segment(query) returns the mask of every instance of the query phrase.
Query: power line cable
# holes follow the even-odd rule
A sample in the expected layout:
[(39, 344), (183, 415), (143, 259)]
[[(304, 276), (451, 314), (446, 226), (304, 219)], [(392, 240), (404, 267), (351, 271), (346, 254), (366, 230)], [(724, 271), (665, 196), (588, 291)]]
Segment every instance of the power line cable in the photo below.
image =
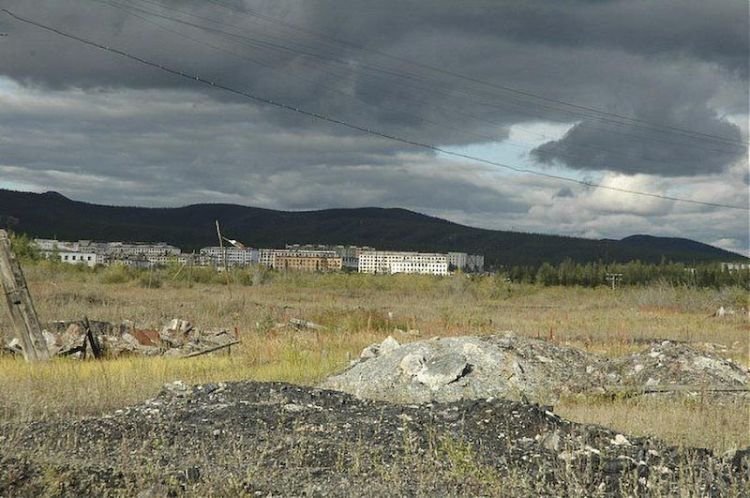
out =
[[(274, 71), (279, 69), (272, 64), (266, 63), (256, 58), (250, 57), (245, 53), (239, 53), (234, 51), (205, 41), (191, 36), (179, 31), (170, 28), (129, 10), (129, 6), (125, 6), (109, 0), (92, 0), (119, 9), (131, 15), (168, 32), (189, 40), (193, 42), (210, 48), (251, 62), (267, 69)], [(448, 128), (464, 135), (471, 136), (484, 140), (497, 141), (498, 137), (479, 133), (475, 131), (468, 130), (452, 125), (447, 125)], [(332, 92), (358, 102), (361, 104), (374, 109), (379, 109), (379, 107), (367, 103), (353, 95), (340, 90), (336, 88), (324, 88), (325, 91)], [(446, 125), (420, 116), (414, 116), (426, 125), (431, 125), (437, 128), (446, 127)], [(294, 76), (298, 79), (304, 80), (310, 83), (315, 83), (315, 81), (309, 78)], [(516, 143), (514, 146), (528, 149), (529, 145)], [(391, 107), (391, 111), (402, 111), (400, 108)], [(197, 25), (192, 26), (199, 28)]]
[(98, 43), (18, 15), (7, 9), (0, 9), (5, 13), (19, 21), (39, 28), (86, 45), (111, 53), (176, 76), (247, 98), (254, 101), (338, 125), (370, 135), (413, 146), (450, 156), (499, 167), (510, 170), (582, 185), (587, 187), (598, 188), (630, 194), (720, 208), (736, 209), (750, 212), (750, 207), (700, 201), (616, 187), (584, 181), (573, 178), (536, 171), (449, 150), (430, 144), (408, 139), (345, 121), (281, 102), (256, 95), (177, 70), (121, 50)]
[(260, 18), (273, 23), (317, 37), (326, 39), (338, 44), (359, 50), (368, 52), (397, 61), (484, 86), (553, 104), (561, 105), (572, 109), (594, 113), (604, 120), (608, 117), (628, 121), (635, 125), (646, 127), (654, 131), (665, 131), (682, 134), (694, 138), (702, 138), (734, 145), (747, 146), (750, 142), (725, 137), (641, 119), (599, 109), (594, 107), (552, 98), (529, 91), (476, 78), (443, 68), (434, 66), (395, 55), (379, 50), (369, 48), (361, 44), (304, 28), (258, 12), (253, 9), (231, 7), (224, 3), (216, 0), (205, 0), (208, 2), (233, 12), (237, 12)]
[[(463, 95), (466, 100), (481, 107), (507, 110), (508, 105), (515, 106), (513, 112), (537, 118), (544, 115), (531, 112), (523, 106), (532, 106), (557, 113), (562, 112), (577, 120), (581, 117), (591, 120), (599, 120), (598, 116), (552, 106), (540, 103), (514, 99), (507, 96), (503, 97), (511, 102), (500, 103), (477, 100), (484, 97), (473, 94), (464, 89), (455, 89), (449, 92), (436, 89), (433, 82), (402, 71), (398, 72), (369, 64), (358, 64), (359, 69), (370, 72), (379, 77), (379, 73), (407, 80), (409, 84), (418, 88), (420, 92), (440, 95), (444, 99), (452, 99)], [(298, 48), (290, 47), (287, 40), (282, 43), (265, 40), (206, 26), (129, 5), (127, 8), (136, 8), (142, 12), (178, 23), (217, 34), (229, 36), (247, 43), (256, 48), (279, 51), (313, 58), (348, 68), (349, 62), (336, 56), (322, 55), (311, 51), (309, 47)], [(686, 147), (693, 147), (724, 154), (731, 153), (727, 150), (707, 147), (705, 143), (693, 141), (687, 142), (682, 141), (676, 142), (655, 136), (646, 136), (618, 128), (612, 129), (598, 127), (594, 129), (600, 132), (611, 133), (638, 139)], [(172, 8), (167, 8), (156, 2), (149, 0), (138, 0), (142, 2), (158, 6), (162, 9), (236, 29), (245, 29), (242, 27)], [(634, 124), (610, 120), (602, 123), (618, 127), (630, 127)], [(482, 118), (462, 112), (458, 112), (474, 119), (495, 125)], [(743, 145), (720, 143), (712, 143), (717, 146), (728, 145), (745, 149)], [(572, 146), (601, 149), (596, 147), (578, 144)], [(580, 126), (590, 128), (592, 124), (583, 122)], [(105, 0), (93, 0), (99, 2), (115, 6)], [(125, 10), (121, 4), (116, 7)], [(682, 135), (674, 138), (687, 138)]]
[[(273, 70), (278, 69), (269, 64), (262, 64), (257, 60), (210, 44), (168, 28), (147, 19), (130, 10), (134, 9), (142, 13), (216, 34), (230, 36), (251, 47), (296, 54), (342, 65), (348, 66), (347, 61), (293, 48), (286, 45), (267, 41), (190, 22), (130, 5), (119, 4), (110, 0), (93, 0), (119, 9), (163, 29), (209, 47), (244, 58)], [(621, 130), (612, 130), (604, 128), (596, 128), (599, 132), (612, 133), (647, 140), (682, 146), (696, 147), (725, 154), (729, 151), (705, 147), (699, 142), (678, 142), (666, 141), (657, 137), (626, 133)], [(159, 6), (165, 10), (169, 10), (187, 16), (238, 29), (244, 28), (179, 10), (162, 7), (156, 2), (148, 0), (139, 0), (142, 2)], [(507, 126), (466, 112), (462, 110), (446, 109), (446, 111), (493, 126)], [(379, 76), (378, 72), (382, 72), (390, 76), (413, 79), (411, 76), (362, 64), (361, 68), (376, 71), (375, 76)], [(454, 98), (453, 93), (436, 90), (431, 86), (418, 85), (421, 93), (427, 92), (440, 95), (444, 98)], [(619, 152), (587, 144), (572, 144), (573, 147), (597, 150), (618, 154)], [(470, 99), (473, 103), (489, 108), (505, 108), (507, 107), (493, 102), (482, 102)], [(459, 130), (463, 134), (472, 135), (494, 141), (498, 138), (473, 131)], [(507, 140), (503, 142), (522, 148), (530, 148), (535, 146)], [(357, 97), (335, 89), (330, 89), (370, 106)], [(574, 155), (558, 150), (555, 155), (576, 159)], [(535, 115), (522, 108), (511, 111), (534, 117)], [(637, 160), (657, 164), (663, 164), (662, 162), (648, 158), (640, 158)], [(439, 124), (419, 116), (418, 118), (424, 122), (439, 126)], [(558, 140), (533, 132), (526, 132), (552, 140)], [(511, 102), (510, 104), (520, 107), (521, 102)], [(431, 104), (436, 108), (445, 107), (438, 104)], [(545, 105), (544, 107), (557, 112), (558, 110)], [(514, 126), (518, 130), (525, 131), (522, 127)], [(420, 101), (412, 96), (411, 101)], [(458, 91), (467, 95), (464, 91)], [(427, 104), (423, 99), (421, 102)]]

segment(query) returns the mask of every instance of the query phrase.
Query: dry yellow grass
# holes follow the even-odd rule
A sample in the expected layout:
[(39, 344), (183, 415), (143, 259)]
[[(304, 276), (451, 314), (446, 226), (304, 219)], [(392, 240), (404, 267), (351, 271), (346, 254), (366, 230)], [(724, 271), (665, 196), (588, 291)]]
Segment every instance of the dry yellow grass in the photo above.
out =
[[(274, 275), (255, 286), (173, 281), (167, 272), (156, 276), (160, 289), (143, 288), (142, 279), (110, 284), (100, 273), (54, 269), (43, 265), (26, 267), (26, 275), (41, 320), (89, 318), (110, 321), (134, 320), (139, 328), (160, 328), (169, 318), (184, 318), (201, 328), (238, 327), (243, 344), (232, 348), (231, 356), (202, 357), (188, 360), (157, 358), (128, 358), (102, 362), (58, 360), (42, 365), (28, 365), (17, 359), (0, 356), (0, 417), (6, 420), (25, 420), (42, 417), (91, 415), (108, 411), (152, 397), (163, 383), (179, 379), (191, 383), (246, 379), (275, 380), (312, 384), (346, 365), (365, 346), (393, 334), (400, 342), (435, 336), (494, 333), (509, 330), (522, 335), (560, 342), (613, 356), (642, 349), (650, 338), (726, 344), (728, 357), (748, 365), (749, 331), (747, 316), (738, 314), (720, 319), (709, 316), (720, 305), (736, 304), (738, 292), (680, 289), (663, 286), (622, 289), (545, 288), (510, 284), (495, 278), (401, 276), (333, 275)], [(576, 420), (598, 423), (635, 434), (653, 434), (675, 443), (726, 449), (750, 445), (748, 405), (696, 406), (677, 401), (622, 400), (608, 403), (586, 399), (565, 402), (558, 411)], [(325, 325), (325, 331), (300, 331), (278, 326), (294, 316)], [(11, 331), (6, 312), (0, 313), (0, 333)], [(419, 330), (420, 336), (401, 334), (395, 330)], [(242, 275), (231, 276), (236, 283)]]

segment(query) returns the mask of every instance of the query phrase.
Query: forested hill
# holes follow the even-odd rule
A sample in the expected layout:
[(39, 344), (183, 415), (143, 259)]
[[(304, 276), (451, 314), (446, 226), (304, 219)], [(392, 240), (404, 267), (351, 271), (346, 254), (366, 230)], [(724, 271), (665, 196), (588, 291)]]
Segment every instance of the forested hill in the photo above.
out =
[(38, 194), (0, 189), (0, 225), (31, 236), (64, 240), (90, 239), (95, 240), (164, 241), (188, 250), (216, 244), (215, 220), (219, 220), (226, 235), (254, 247), (282, 247), (289, 243), (305, 243), (365, 245), (381, 249), (448, 252), (455, 251), (484, 254), (487, 266), (539, 265), (544, 262), (555, 264), (569, 258), (577, 262), (600, 261), (606, 262), (640, 260), (646, 262), (674, 261), (688, 263), (715, 261), (745, 261), (740, 255), (687, 239), (644, 236), (640, 235), (619, 240), (599, 240), (481, 229), (469, 227), (402, 209), (367, 208), (288, 212), (226, 204), (202, 204), (176, 208), (149, 208), (104, 206), (75, 201), (53, 192)]

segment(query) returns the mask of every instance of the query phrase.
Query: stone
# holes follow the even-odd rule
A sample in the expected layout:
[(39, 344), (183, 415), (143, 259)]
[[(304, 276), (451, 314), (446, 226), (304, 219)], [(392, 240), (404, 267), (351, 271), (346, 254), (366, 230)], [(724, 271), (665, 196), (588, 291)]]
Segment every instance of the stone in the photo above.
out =
[(430, 388), (433, 391), (453, 382), (465, 374), (469, 366), (463, 354), (455, 353), (448, 353), (443, 355), (437, 356), (432, 358), (426, 362), (421, 370), (416, 374), (416, 380)]
[(424, 365), (425, 361), (424, 356), (418, 353), (410, 353), (403, 357), (399, 365), (400, 369), (405, 375), (412, 376), (416, 376), (422, 369)]
[(437, 401), (444, 402), (468, 399), (503, 398), (554, 406), (562, 395), (608, 392), (612, 388), (624, 387), (630, 389), (690, 384), (734, 389), (744, 396), (750, 386), (750, 374), (746, 368), (724, 358), (717, 353), (698, 349), (683, 343), (666, 341), (651, 345), (643, 351), (622, 357), (610, 358), (541, 340), (506, 334), (491, 336), (475, 337), (469, 336), (436, 338), (403, 344), (396, 347), (397, 341), (388, 339), (365, 348), (359, 360), (354, 362), (344, 371), (325, 380), (320, 387), (348, 392), (358, 397), (407, 404)]
[(380, 355), (388, 354), (393, 351), (394, 351), (400, 347), (399, 342), (391, 336), (389, 336), (380, 344), (379, 353)]
[(362, 350), (360, 357), (361, 359), (365, 360), (377, 357), (379, 353), (380, 345), (370, 345)]
[(555, 430), (541, 438), (541, 446), (546, 449), (550, 451), (557, 452), (560, 447), (560, 443), (561, 439), (559, 431)]
[(623, 435), (621, 434), (616, 434), (613, 439), (610, 440), (610, 443), (616, 446), (629, 446), (630, 444), (629, 440)]

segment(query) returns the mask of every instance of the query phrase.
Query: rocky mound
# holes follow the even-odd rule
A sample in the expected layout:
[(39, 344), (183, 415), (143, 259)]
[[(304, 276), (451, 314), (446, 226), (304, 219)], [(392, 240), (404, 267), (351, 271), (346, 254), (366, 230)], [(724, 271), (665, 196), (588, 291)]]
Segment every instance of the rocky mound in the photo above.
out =
[(401, 403), (443, 402), (494, 397), (553, 404), (564, 394), (587, 392), (602, 393), (627, 389), (644, 392), (676, 391), (701, 391), (746, 393), (750, 387), (750, 375), (746, 369), (714, 352), (701, 350), (686, 344), (664, 341), (636, 354), (612, 360), (602, 356), (547, 342), (507, 334), (503, 336), (438, 338), (401, 345), (391, 337), (381, 343), (366, 348), (361, 355), (347, 370), (324, 381), (321, 387), (344, 391), (359, 397)]
[(701, 496), (746, 495), (750, 490), (747, 451), (717, 458), (706, 450), (673, 448), (653, 439), (631, 437), (602, 428), (568, 422), (538, 406), (499, 399), (475, 400), (417, 405), (399, 405), (359, 399), (344, 393), (276, 383), (243, 382), (189, 387), (179, 382), (167, 386), (159, 396), (140, 405), (102, 417), (73, 421), (38, 422), (20, 426), (0, 424), (0, 496), (99, 496), (103, 495), (154, 496), (411, 496), (426, 495), (561, 496), (674, 495), (684, 489)]

